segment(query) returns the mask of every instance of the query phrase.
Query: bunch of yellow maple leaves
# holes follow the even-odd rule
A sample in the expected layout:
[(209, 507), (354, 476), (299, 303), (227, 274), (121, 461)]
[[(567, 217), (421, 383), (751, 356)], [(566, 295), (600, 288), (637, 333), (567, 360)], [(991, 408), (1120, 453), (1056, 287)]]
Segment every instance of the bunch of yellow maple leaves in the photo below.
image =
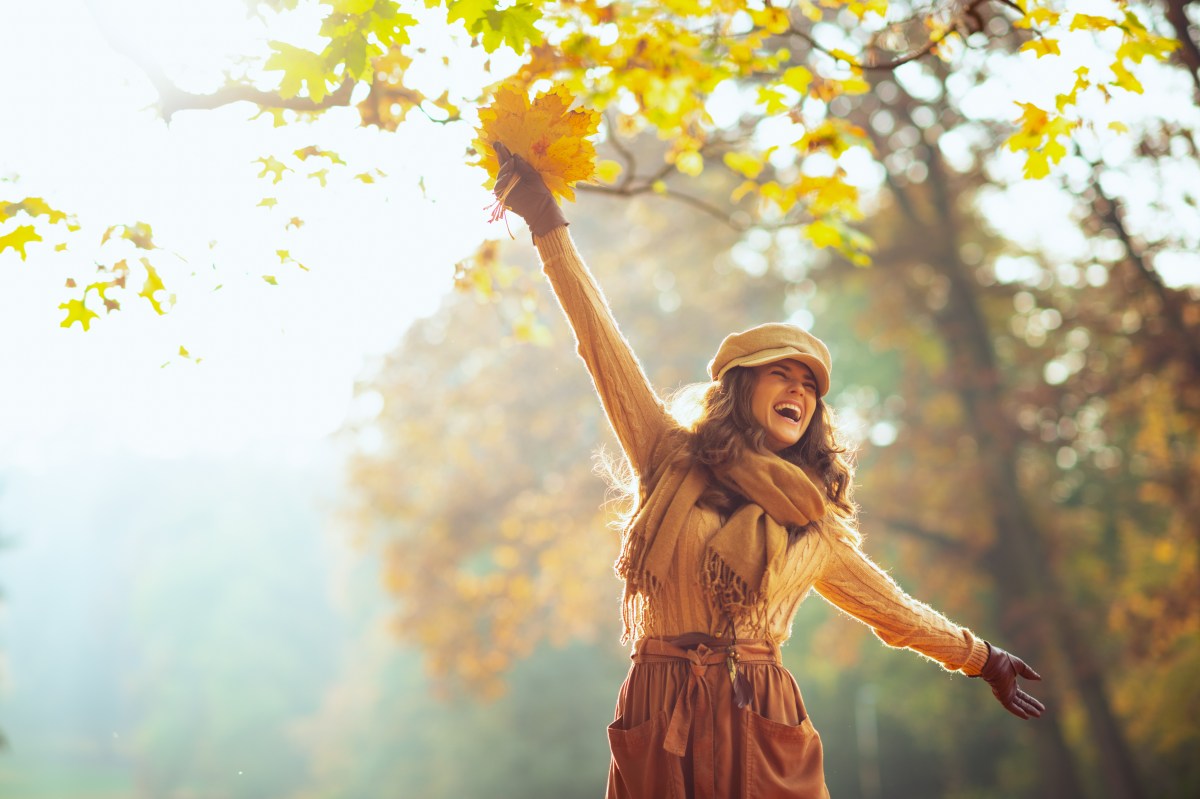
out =
[(498, 200), (492, 210), (492, 221), (504, 216), (504, 197), (516, 184), (496, 186), (500, 164), (494, 145), (501, 143), (536, 169), (553, 196), (574, 201), (574, 183), (590, 180), (596, 172), (596, 150), (589, 137), (597, 134), (600, 117), (598, 111), (582, 108), (571, 109), (576, 99), (563, 86), (556, 86), (540, 94), (531, 102), (524, 88), (505, 86), (496, 92), (492, 105), (479, 111), (480, 125), (473, 146), (489, 176), (485, 187), (497, 190)]

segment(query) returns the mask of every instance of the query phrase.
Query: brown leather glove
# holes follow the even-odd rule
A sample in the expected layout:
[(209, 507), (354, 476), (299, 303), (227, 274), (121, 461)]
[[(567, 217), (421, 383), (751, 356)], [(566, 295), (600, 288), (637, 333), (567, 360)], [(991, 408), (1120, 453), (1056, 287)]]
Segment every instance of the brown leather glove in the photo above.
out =
[(542, 236), (554, 229), (569, 224), (537, 171), (519, 156), (512, 154), (505, 145), (494, 141), (493, 147), (501, 164), (493, 192), (498, 200), (507, 208), (523, 218), (534, 236)]
[(1020, 659), (989, 643), (989, 656), (979, 676), (990, 684), (993, 694), (1008, 711), (1022, 719), (1037, 718), (1045, 711), (1045, 706), (1035, 698), (1018, 687), (1017, 681), (1018, 676), (1031, 680), (1041, 680), (1040, 676)]

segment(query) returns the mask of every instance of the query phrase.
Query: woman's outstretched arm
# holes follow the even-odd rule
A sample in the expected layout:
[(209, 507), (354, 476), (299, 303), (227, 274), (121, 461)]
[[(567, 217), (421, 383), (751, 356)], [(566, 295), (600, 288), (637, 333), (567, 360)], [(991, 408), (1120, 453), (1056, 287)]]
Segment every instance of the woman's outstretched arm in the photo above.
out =
[(653, 453), (666, 431), (676, 424), (651, 386), (631, 347), (621, 333), (601, 289), (583, 261), (566, 227), (566, 220), (536, 171), (518, 157), (508, 155), (502, 144), (496, 146), (503, 166), (496, 186), (504, 186), (508, 171), (519, 175), (519, 183), (503, 198), (506, 206), (525, 219), (529, 225), (546, 275), (575, 335), (578, 353), (588, 369), (606, 414), (623, 450), (637, 474), (646, 474), (652, 466)]
[(832, 543), (833, 553), (825, 569), (815, 584), (816, 591), (837, 607), (870, 626), (879, 638), (890, 646), (911, 648), (940, 663), (948, 670), (959, 670), (970, 676), (982, 676), (991, 686), (998, 700), (1012, 713), (1022, 718), (1038, 717), (1044, 710), (1043, 704), (1017, 686), (1016, 678), (1041, 679), (1038, 675), (1019, 659), (977, 637), (968, 629), (955, 624), (933, 609), (909, 596), (856, 545), (840, 539)]

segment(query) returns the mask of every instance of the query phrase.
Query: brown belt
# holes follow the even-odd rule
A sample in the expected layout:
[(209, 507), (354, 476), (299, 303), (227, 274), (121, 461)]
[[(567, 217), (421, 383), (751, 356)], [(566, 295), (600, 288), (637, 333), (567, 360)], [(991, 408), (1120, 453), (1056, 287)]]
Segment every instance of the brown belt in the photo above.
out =
[[(675, 638), (644, 638), (636, 641), (631, 658), (636, 663), (658, 663), (682, 661), (690, 665), (688, 684), (676, 702), (669, 721), (663, 748), (671, 753), (682, 757), (685, 753), (689, 730), (695, 725), (694, 749), (704, 751), (703, 747), (714, 747), (713, 710), (711, 691), (704, 677), (705, 671), (715, 665), (726, 669), (731, 651), (737, 664), (782, 664), (778, 644), (764, 639), (740, 640), (721, 639), (698, 633), (690, 633)], [(702, 721), (696, 725), (697, 712)]]

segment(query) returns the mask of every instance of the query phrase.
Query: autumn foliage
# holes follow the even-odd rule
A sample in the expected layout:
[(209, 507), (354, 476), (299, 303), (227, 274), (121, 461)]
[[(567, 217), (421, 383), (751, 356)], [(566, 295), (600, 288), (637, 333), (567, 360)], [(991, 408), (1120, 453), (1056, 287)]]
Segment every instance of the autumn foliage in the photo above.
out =
[(494, 187), (499, 166), (493, 144), (499, 142), (536, 169), (555, 198), (574, 200), (573, 185), (578, 181), (591, 179), (595, 171), (595, 147), (590, 139), (597, 131), (600, 119), (597, 112), (582, 108), (572, 109), (575, 100), (562, 86), (540, 94), (531, 102), (523, 89), (505, 86), (497, 90), (493, 103), (479, 112), (480, 128), (473, 147), (480, 155), (480, 164), (488, 173), (487, 189)]

